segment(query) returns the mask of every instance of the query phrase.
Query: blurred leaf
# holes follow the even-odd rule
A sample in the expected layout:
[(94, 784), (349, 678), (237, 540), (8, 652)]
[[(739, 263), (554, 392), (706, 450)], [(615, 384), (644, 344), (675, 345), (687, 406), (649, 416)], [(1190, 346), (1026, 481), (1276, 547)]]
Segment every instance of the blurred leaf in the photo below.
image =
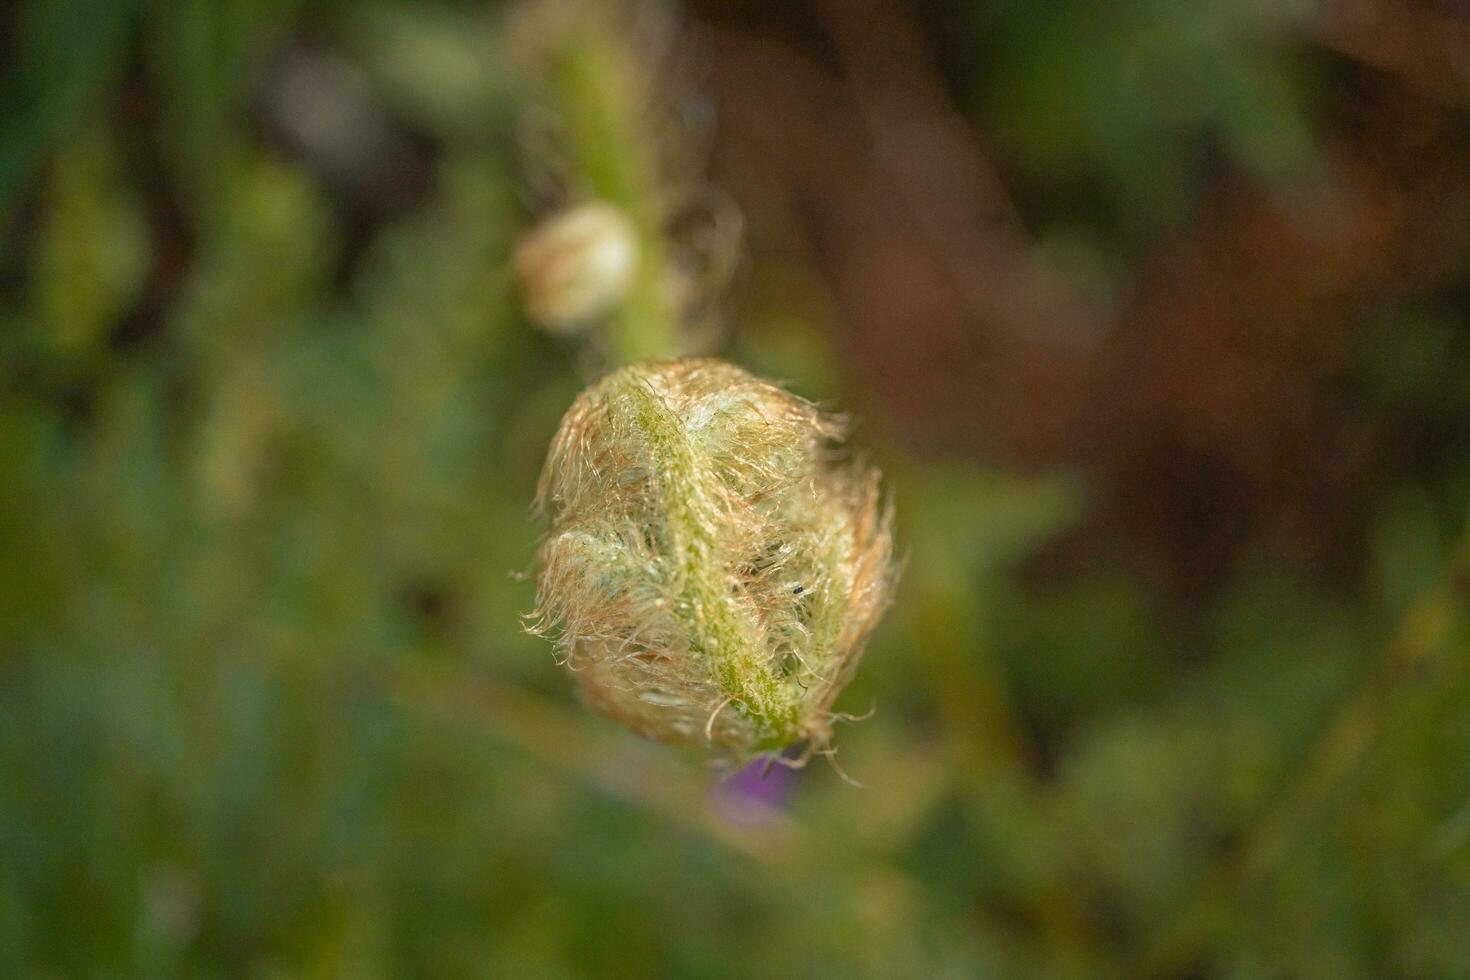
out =
[(1126, 233), (1150, 232), (1179, 223), (1192, 209), (1200, 143), (1213, 137), (1230, 160), (1271, 180), (1290, 181), (1317, 164), (1299, 63), (1261, 42), (1282, 35), (1307, 12), (1301, 3), (1279, 5), (1198, 0), (1187, 3), (1133, 0), (1103, 7), (1049, 0), (1042, 3), (1006, 3), (985, 23), (985, 36), (995, 38), (997, 58), (984, 83), (981, 100), (1028, 166), (1048, 176), (1104, 180), (1114, 215)]
[(1434, 502), (1427, 494), (1415, 487), (1408, 486), (1401, 489), (1382, 517), (1371, 538), (1375, 586), (1387, 611), (1396, 617), (1406, 612), (1415, 598), (1434, 586), (1449, 558), (1450, 540)]
[(0, 138), (0, 212), (8, 223), (20, 192), (50, 150), (73, 133), (96, 108), (96, 103), (122, 68), (138, 0), (47, 0), (26, 6), (15, 46), (19, 57), (0, 87), (0, 103), (10, 107)]
[(148, 233), (138, 204), (121, 188), (113, 148), (106, 139), (94, 132), (64, 148), (56, 161), (45, 191), (45, 225), (34, 252), (35, 325), (44, 349), (68, 366), (72, 373), (94, 362), (120, 314), (139, 295), (151, 256)]

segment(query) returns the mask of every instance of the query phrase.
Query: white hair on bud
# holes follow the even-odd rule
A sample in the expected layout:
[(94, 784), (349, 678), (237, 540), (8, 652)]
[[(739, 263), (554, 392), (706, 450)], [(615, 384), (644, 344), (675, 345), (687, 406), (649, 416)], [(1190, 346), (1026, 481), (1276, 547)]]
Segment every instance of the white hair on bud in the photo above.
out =
[(839, 464), (830, 449), (845, 436), (845, 422), (770, 383), (715, 358), (633, 363), (603, 378), (575, 400), (552, 443), (538, 489), (538, 506), (552, 524), (541, 550), (534, 632), (548, 635), (594, 709), (649, 737), (676, 744), (710, 743), (742, 758), (807, 740), (820, 751), (830, 746), (833, 702), (855, 668), (869, 635), (888, 603), (894, 578), (890, 509), (881, 502), (878, 471), (858, 463)]

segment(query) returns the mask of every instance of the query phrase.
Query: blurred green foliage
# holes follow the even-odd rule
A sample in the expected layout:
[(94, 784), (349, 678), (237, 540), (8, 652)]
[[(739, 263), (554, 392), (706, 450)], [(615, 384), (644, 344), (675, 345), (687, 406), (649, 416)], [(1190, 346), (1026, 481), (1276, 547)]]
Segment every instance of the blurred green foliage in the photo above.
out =
[[(545, 646), (520, 632), (537, 532), (528, 507), (547, 440), (581, 383), (566, 352), (522, 321), (505, 261), (528, 216), (509, 126), (527, 99), (506, 10), (468, 5), (37, 3), (25, 11), (0, 151), (0, 203), (11, 240), (1, 314), (4, 385), (0, 399), (0, 976), (1181, 976), (1470, 977), (1470, 675), (1458, 536), (1466, 471), (1398, 487), (1370, 537), (1367, 593), (1345, 600), (1260, 555), (1198, 621), (1184, 627), (1126, 555), (1054, 581), (1026, 563), (1089, 512), (1088, 488), (1067, 475), (1022, 475), (875, 446), (896, 491), (907, 563), (899, 600), (841, 708), (878, 714), (841, 732), (842, 763), (869, 788), (854, 790), (821, 765), (804, 772), (788, 809), (747, 813), (723, 805), (708, 771), (581, 712)], [(1313, 157), (1292, 65), (1251, 45), (1244, 8), (1131, 0), (1120, 12), (1071, 3), (1010, 4), (987, 21), (1020, 85), (996, 95), (1025, 153), (1060, 174), (1089, 160), (1108, 177), (1101, 208), (1175, 222), (1190, 198), (1178, 134), (1213, 128), (1231, 156), (1276, 178)], [(251, 107), (261, 66), (298, 31), (327, 40), (434, 150), (426, 194), (362, 234), (331, 180), (263, 134)], [(1470, 383), (1445, 374), (1464, 327), (1430, 310), (1389, 310), (1356, 379), (1365, 404), (1463, 413)], [(732, 354), (817, 399), (848, 394), (815, 325), (758, 309)], [(118, 91), (152, 106), (146, 133), (118, 115)], [(1098, 58), (1080, 77), (1079, 45)]]
[(1320, 67), (1278, 41), (1284, 31), (1301, 29), (1313, 9), (1298, 0), (1135, 0), (1113, 5), (1090, 5), (1061, 0), (1032, 3), (975, 4), (975, 22), (994, 49), (978, 86), (977, 109), (1004, 138), (1012, 153), (1074, 220), (1079, 207), (1099, 227), (1134, 247), (1188, 221), (1197, 206), (1198, 174), (1210, 151), (1246, 172), (1279, 182), (1298, 181), (1320, 165), (1309, 112)]

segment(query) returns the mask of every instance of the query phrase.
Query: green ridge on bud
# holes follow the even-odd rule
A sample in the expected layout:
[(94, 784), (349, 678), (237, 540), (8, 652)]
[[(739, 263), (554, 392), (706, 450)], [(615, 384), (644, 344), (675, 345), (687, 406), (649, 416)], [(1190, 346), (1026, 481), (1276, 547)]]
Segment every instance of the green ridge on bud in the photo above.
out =
[(845, 435), (845, 423), (780, 388), (717, 359), (691, 358), (626, 365), (584, 391), (569, 409), (551, 446), (538, 491), (538, 506), (552, 524), (539, 556), (538, 602), (531, 631), (549, 635), (594, 709), (643, 735), (674, 744), (710, 743), (743, 758), (806, 739), (818, 751), (830, 745), (833, 700), (851, 677), (869, 634), (888, 603), (893, 579), (891, 515), (880, 499), (878, 472), (868, 466), (837, 463), (832, 449)]

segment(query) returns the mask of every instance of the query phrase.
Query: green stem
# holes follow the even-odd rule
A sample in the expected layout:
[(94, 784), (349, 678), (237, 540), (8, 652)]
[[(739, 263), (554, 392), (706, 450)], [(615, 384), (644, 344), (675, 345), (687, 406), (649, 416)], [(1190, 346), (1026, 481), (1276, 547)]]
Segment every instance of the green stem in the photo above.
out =
[(795, 739), (800, 712), (798, 702), (765, 660), (752, 615), (741, 609), (725, 574), (726, 557), (714, 530), (725, 524), (707, 490), (714, 482), (683, 424), (640, 376), (629, 377), (623, 392), (631, 407), (631, 421), (647, 442), (663, 499), (670, 550), (679, 557), (680, 582), (679, 615), (685, 621), (686, 633), (702, 646), (691, 651), (709, 661), (712, 673), (734, 708), (758, 726), (763, 734), (762, 744), (780, 748)]
[(639, 248), (638, 270), (627, 298), (608, 326), (609, 346), (620, 363), (677, 356), (680, 351), (678, 321), (667, 285), (670, 281), (656, 138), (647, 125), (646, 106), (648, 96), (634, 52), (614, 24), (591, 17), (563, 38), (551, 55), (548, 73), (556, 110), (561, 120), (571, 169), (585, 195), (614, 204), (626, 213), (636, 229)]

